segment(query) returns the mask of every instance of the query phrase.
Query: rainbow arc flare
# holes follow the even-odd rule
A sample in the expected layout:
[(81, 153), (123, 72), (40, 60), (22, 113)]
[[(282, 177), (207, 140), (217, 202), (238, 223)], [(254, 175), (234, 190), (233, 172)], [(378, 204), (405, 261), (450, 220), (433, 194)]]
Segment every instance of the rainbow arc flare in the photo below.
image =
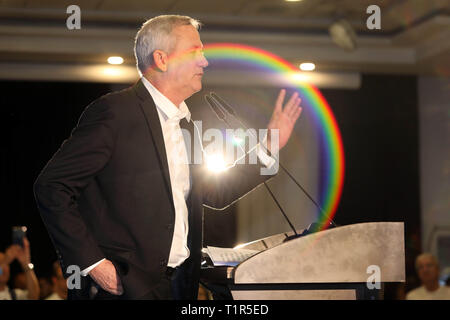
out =
[(204, 46), (203, 52), (206, 58), (210, 63), (216, 61), (224, 61), (244, 63), (250, 66), (259, 68), (282, 77), (289, 81), (298, 91), (301, 98), (303, 108), (308, 108), (317, 124), (320, 132), (321, 146), (321, 161), (322, 165), (321, 184), (321, 188), (319, 204), (323, 210), (319, 215), (318, 222), (322, 230), (328, 227), (335, 214), (342, 194), (344, 179), (344, 152), (341, 134), (333, 113), (326, 100), (318, 89), (312, 85), (300, 80), (296, 80), (291, 75), (300, 73), (298, 69), (290, 63), (270, 52), (250, 46), (233, 43), (212, 43)]

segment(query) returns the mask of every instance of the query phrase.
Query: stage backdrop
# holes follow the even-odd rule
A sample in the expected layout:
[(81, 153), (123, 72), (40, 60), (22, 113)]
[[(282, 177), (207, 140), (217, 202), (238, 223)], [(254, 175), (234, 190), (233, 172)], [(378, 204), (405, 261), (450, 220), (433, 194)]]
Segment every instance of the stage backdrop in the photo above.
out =
[[(420, 221), (418, 147), (418, 121), (416, 76), (363, 75), (360, 90), (321, 90), (333, 110), (343, 138), (346, 169), (342, 198), (335, 217), (336, 224), (349, 224), (368, 221), (405, 221), (406, 231), (407, 275), (414, 276), (413, 259), (420, 250)], [(127, 86), (122, 85), (79, 83), (24, 82), (2, 81), (1, 112), (3, 123), (1, 127), (0, 183), (2, 192), (2, 220), (0, 226), (1, 251), (10, 243), (11, 225), (28, 225), (32, 256), (38, 275), (48, 272), (56, 255), (36, 207), (32, 191), (32, 185), (39, 172), (75, 126), (81, 113), (90, 102), (109, 91)], [(290, 230), (264, 187), (260, 187), (239, 203), (223, 211), (205, 210), (204, 245), (230, 246)], [(235, 106), (239, 113), (252, 127), (263, 128), (267, 125), (279, 88), (206, 87), (203, 91), (186, 101), (191, 108), (193, 119), (204, 120), (203, 128), (223, 126), (206, 106), (203, 95), (213, 89)], [(281, 153), (282, 162), (310, 193), (316, 199), (321, 189), (318, 177), (321, 171), (317, 141), (317, 131), (306, 110), (295, 129), (294, 137)], [(317, 213), (313, 205), (283, 172), (268, 183), (297, 228), (300, 229), (315, 221)]]

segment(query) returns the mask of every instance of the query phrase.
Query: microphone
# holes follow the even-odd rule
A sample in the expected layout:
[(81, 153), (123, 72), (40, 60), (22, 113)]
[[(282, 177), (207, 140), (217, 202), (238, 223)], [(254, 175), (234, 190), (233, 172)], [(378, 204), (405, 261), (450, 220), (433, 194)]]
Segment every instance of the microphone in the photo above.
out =
[[(212, 98), (207, 95), (205, 95), (205, 99), (210, 106), (213, 112), (218, 118), (226, 123), (229, 128), (233, 128), (232, 127), (226, 119), (226, 115), (225, 114), (222, 110), (219, 103), (218, 105)], [(267, 182), (262, 182), (265, 184), (264, 185), (275, 202), (294, 233), (294, 237), (298, 237), (299, 236), (295, 228), (278, 201), (269, 187), (266, 183)]]
[(211, 97), (218, 101), (218, 102), (229, 114), (234, 116), (234, 117), (240, 121), (236, 113), (232, 107), (224, 100), (218, 96), (218, 95), (213, 92), (210, 92)]
[[(221, 98), (215, 93), (211, 92), (210, 94), (217, 103), (219, 105), (237, 120), (248, 132), (253, 133), (249, 129), (247, 125), (242, 121), (235, 111), (225, 100)], [(285, 167), (279, 160), (279, 165), (283, 170), (289, 177), (302, 191), (310, 200), (321, 213), (323, 215), (325, 215), (325, 211), (321, 207), (309, 194), (293, 176)], [(312, 223), (308, 229), (309, 230), (311, 229), (310, 233), (314, 232), (317, 228), (317, 223)], [(331, 218), (330, 223), (333, 227), (337, 227), (336, 223)], [(260, 144), (268, 153), (270, 153), (264, 145)]]
[(210, 106), (213, 111), (220, 120), (224, 120), (226, 117), (222, 110), (210, 96), (206, 95), (205, 94), (205, 99)]

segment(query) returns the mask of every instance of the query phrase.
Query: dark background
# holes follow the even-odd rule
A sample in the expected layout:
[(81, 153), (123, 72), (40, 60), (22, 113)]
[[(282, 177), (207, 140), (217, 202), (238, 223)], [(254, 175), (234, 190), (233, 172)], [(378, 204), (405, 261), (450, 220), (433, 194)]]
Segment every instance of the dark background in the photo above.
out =
[[(407, 289), (417, 286), (414, 269), (414, 257), (420, 253), (419, 155), (417, 78), (413, 76), (363, 75), (361, 88), (357, 90), (320, 90), (333, 110), (342, 135), (345, 154), (345, 178), (342, 196), (334, 221), (342, 225), (373, 221), (405, 221)], [(32, 259), (38, 276), (47, 274), (56, 255), (44, 225), (41, 220), (34, 200), (32, 187), (34, 180), (53, 154), (70, 134), (84, 108), (95, 99), (117, 87), (109, 84), (91, 83), (0, 81), (2, 92), (0, 99), (2, 124), (1, 129), (0, 179), (1, 197), (0, 249), (4, 250), (11, 242), (11, 227), (15, 225), (27, 225), (32, 252)], [(214, 215), (205, 210), (205, 244), (220, 246), (234, 246), (236, 237), (235, 222), (232, 207), (226, 210), (229, 214)], [(21, 269), (15, 264), (12, 269), (13, 274)]]

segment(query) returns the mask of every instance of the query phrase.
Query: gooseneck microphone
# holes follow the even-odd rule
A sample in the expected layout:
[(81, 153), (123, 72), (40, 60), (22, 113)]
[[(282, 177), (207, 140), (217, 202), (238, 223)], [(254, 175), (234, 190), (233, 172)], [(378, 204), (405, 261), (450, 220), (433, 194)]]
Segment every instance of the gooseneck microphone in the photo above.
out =
[[(220, 109), (216, 105), (222, 106), (222, 110), (219, 111), (224, 115), (223, 117), (225, 120), (225, 113), (221, 111), (224, 110), (232, 116), (249, 132), (253, 134), (251, 130), (249, 130), (248, 126), (243, 122), (232, 107), (223, 99), (213, 92), (209, 93), (213, 99), (209, 99), (218, 103), (215, 104), (216, 109)], [(310, 200), (316, 207), (320, 211), (322, 215), (326, 214), (324, 210), (321, 207), (312, 197), (301, 185), (285, 167), (278, 159), (279, 165), (282, 169), (289, 177), (302, 191)], [(337, 227), (336, 223), (331, 219), (330, 223), (333, 227)], [(316, 228), (317, 224), (313, 222), (309, 229)], [(260, 144), (266, 151), (270, 154), (266, 147), (262, 144)], [(215, 112), (219, 119), (225, 122), (219, 115)], [(295, 237), (297, 237), (297, 232), (293, 231), (295, 232)], [(269, 191), (273, 198), (273, 195), (269, 189)], [(295, 230), (290, 222), (289, 223), (294, 230)], [(227, 125), (230, 126), (227, 120)], [(282, 211), (285, 216), (287, 215)], [(215, 111), (215, 109), (212, 110)], [(278, 203), (278, 202), (274, 199)]]
[[(224, 121), (229, 128), (232, 129), (232, 127), (228, 121), (227, 121), (225, 113), (222, 110), (221, 106), (213, 99), (209, 96), (205, 94), (205, 99), (211, 108), (213, 112), (220, 120)], [(285, 212), (276, 198), (273, 193), (270, 189), (268, 185), (264, 181), (264, 185), (266, 188), (286, 220), (297, 238), (298, 234), (295, 228)], [(246, 152), (243, 149), (244, 153)]]

